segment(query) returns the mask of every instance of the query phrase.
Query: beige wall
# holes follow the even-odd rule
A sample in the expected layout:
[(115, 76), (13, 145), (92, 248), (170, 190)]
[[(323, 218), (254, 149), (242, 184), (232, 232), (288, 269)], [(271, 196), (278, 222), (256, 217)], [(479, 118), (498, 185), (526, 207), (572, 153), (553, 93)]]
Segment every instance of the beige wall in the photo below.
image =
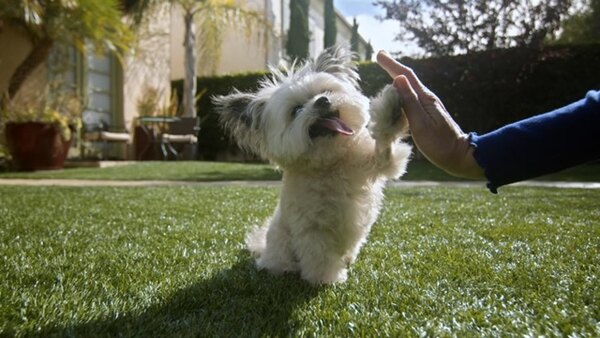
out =
[[(271, 44), (275, 39), (271, 31), (267, 31), (259, 25), (254, 26), (247, 36), (234, 25), (223, 27), (222, 37), (221, 56), (213, 68), (210, 62), (215, 60), (204, 60), (197, 52), (197, 75), (200, 76), (251, 71), (264, 70), (269, 62), (269, 52), (273, 48), (267, 48), (267, 44)], [(171, 57), (171, 79), (183, 79), (185, 74), (184, 63), (184, 49), (183, 44), (184, 34), (183, 11), (177, 6), (173, 6), (171, 10), (171, 39), (170, 43)], [(261, 0), (248, 0), (246, 3), (248, 8), (273, 17), (269, 1)]]
[[(284, 38), (289, 28), (289, 0), (246, 0), (247, 6), (261, 13), (270, 26), (268, 30), (256, 26), (249, 38), (242, 32), (234, 27), (224, 27), (223, 42), (221, 49), (221, 56), (214, 68), (216, 74), (236, 73), (241, 72), (266, 70), (270, 66), (274, 66), (288, 62), (285, 52)], [(171, 53), (171, 79), (184, 79), (184, 51), (183, 42), (184, 32), (183, 15), (180, 8), (173, 6), (171, 13), (171, 41), (170, 45)], [(323, 19), (324, 4), (323, 0), (312, 0), (310, 4), (310, 13), (309, 22), (311, 33), (311, 41), (309, 47), (310, 54), (314, 59), (323, 49), (324, 24)], [(350, 42), (352, 24), (337, 13), (337, 29), (338, 33), (337, 42), (349, 44)], [(197, 64), (197, 72), (198, 76), (211, 75), (212, 69), (206, 60), (198, 57)], [(361, 38), (360, 51), (360, 58), (364, 57), (366, 41)]]
[[(262, 35), (260, 32), (253, 32), (249, 37), (239, 37), (240, 34), (230, 27), (224, 37), (221, 49), (221, 57), (216, 69), (216, 74), (234, 73), (265, 70), (267, 63), (267, 48), (263, 45), (268, 42), (265, 38), (263, 29)], [(199, 67), (202, 67), (202, 60), (199, 60)], [(207, 74), (206, 70), (199, 75)]]
[[(20, 63), (24, 60), (31, 49), (31, 44), (27, 36), (22, 32), (5, 24), (0, 30), (0, 94), (4, 94), (8, 89), (10, 78)], [(19, 91), (17, 98), (26, 96), (26, 93), (38, 89), (42, 89), (46, 82), (45, 73), (45, 63), (42, 63), (28, 78)]]
[[(11, 27), (5, 25), (0, 28), (0, 95), (4, 95), (8, 89), (10, 78), (20, 63), (24, 60), (31, 49), (31, 43), (25, 34)], [(45, 64), (43, 64), (32, 72), (19, 91), (14, 99), (15, 101), (22, 100), (26, 100), (28, 94), (43, 89), (46, 82)], [(5, 143), (3, 121), (0, 121), (0, 146)]]
[(137, 106), (139, 99), (143, 97), (149, 87), (156, 89), (161, 97), (160, 100), (164, 105), (170, 97), (170, 85), (171, 73), (170, 54), (171, 50), (170, 45), (171, 26), (170, 21), (170, 7), (167, 3), (153, 9), (145, 19), (138, 30), (138, 42), (130, 54), (125, 57), (123, 63), (123, 112), (125, 125), (129, 127), (133, 125), (138, 114)]
[(246, 3), (246, 8), (261, 14), (265, 23), (254, 23), (248, 32), (243, 32), (241, 27), (230, 26), (226, 29), (226, 33), (223, 36), (223, 43), (221, 49), (221, 58), (217, 64), (216, 71), (217, 74), (265, 70), (269, 61), (269, 44), (273, 38), (270, 30), (267, 25), (273, 20), (273, 15), (270, 1), (260, 0), (248, 0)]
[(270, 62), (275, 62), (279, 60), (270, 60), (269, 50), (272, 48), (271, 44), (276, 37), (272, 33), (273, 22), (275, 18), (274, 8), (271, 5), (271, 0), (248, 0), (246, 3), (246, 8), (261, 14), (265, 23), (257, 23), (252, 26), (250, 31), (246, 32), (241, 31), (242, 28), (232, 26), (228, 27), (223, 37), (223, 42), (221, 51), (222, 55), (217, 65), (216, 72), (218, 74), (265, 70)]
[(0, 51), (0, 93), (5, 93), (8, 88), (9, 81), (11, 76), (18, 65), (24, 59), (31, 48), (31, 45), (25, 35), (5, 24), (0, 30)]

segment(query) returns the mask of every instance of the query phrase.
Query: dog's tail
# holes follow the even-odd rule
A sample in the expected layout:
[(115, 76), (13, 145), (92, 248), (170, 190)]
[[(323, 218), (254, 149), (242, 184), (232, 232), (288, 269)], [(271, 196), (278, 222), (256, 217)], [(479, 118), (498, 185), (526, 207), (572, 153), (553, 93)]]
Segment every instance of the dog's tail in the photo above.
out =
[(266, 246), (266, 237), (268, 226), (263, 226), (261, 227), (256, 227), (250, 231), (247, 235), (245, 239), (246, 246), (249, 251), (254, 258), (259, 258), (264, 251)]

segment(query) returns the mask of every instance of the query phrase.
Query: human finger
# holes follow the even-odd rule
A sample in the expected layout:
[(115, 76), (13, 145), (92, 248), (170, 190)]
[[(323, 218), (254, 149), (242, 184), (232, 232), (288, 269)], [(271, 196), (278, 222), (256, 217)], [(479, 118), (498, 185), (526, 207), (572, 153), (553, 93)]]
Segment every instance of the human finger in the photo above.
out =
[[(402, 99), (404, 108), (411, 127), (419, 128), (422, 123), (419, 122), (429, 118), (429, 114), (424, 108), (416, 92), (407, 77), (403, 75), (400, 75), (394, 78), (393, 85)], [(428, 122), (432, 123), (433, 121)]]
[(411, 68), (404, 65), (392, 58), (387, 52), (383, 51), (379, 51), (377, 55), (377, 62), (392, 78), (396, 78), (397, 76), (402, 75), (406, 77), (409, 81), (411, 85), (419, 96), (426, 95), (430, 95), (431, 91), (422, 83)]
[(402, 73), (402, 70), (399, 63), (395, 60), (385, 51), (381, 50), (377, 54), (376, 58), (377, 62), (393, 79)]

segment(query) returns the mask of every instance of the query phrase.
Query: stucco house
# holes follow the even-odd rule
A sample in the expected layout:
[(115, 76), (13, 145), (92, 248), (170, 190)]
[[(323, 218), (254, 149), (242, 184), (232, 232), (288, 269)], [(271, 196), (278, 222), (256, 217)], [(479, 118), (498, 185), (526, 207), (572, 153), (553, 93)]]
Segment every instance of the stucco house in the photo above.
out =
[[(159, 101), (164, 103), (170, 98), (170, 82), (184, 77), (183, 19), (181, 9), (175, 5), (163, 4), (150, 11), (138, 30), (137, 44), (130, 54), (121, 59), (109, 54), (99, 54), (87, 47), (82, 50), (67, 48), (67, 52), (56, 53), (30, 77), (18, 94), (19, 99), (24, 99), (53, 79), (53, 65), (59, 61), (65, 71), (67, 85), (79, 88), (86, 98), (86, 108), (83, 114), (83, 124), (96, 124), (101, 121), (112, 129), (121, 129), (132, 134), (139, 115), (138, 102), (149, 92), (159, 96)], [(205, 67), (206, 61), (198, 58), (198, 76), (261, 70), (266, 70), (269, 65), (277, 65), (290, 62), (285, 54), (286, 33), (289, 27), (289, 0), (247, 0), (248, 7), (262, 14), (268, 25), (259, 27), (249, 36), (230, 27), (223, 27), (224, 32), (220, 58), (214, 61), (214, 67)], [(24, 35), (6, 23), (0, 29), (0, 46), (11, 46), (0, 50), (0, 93), (7, 90), (9, 78), (31, 47)], [(324, 19), (324, 0), (312, 0), (310, 4), (309, 23), (311, 31), (310, 53), (314, 58), (323, 48)], [(350, 43), (352, 25), (340, 14), (336, 12), (338, 43)], [(136, 159), (132, 145), (117, 144), (110, 147), (108, 156), (130, 159)], [(359, 46), (360, 53), (363, 58), (367, 43), (361, 36)]]
[[(89, 125), (103, 123), (113, 129), (118, 129), (131, 133), (137, 116), (137, 102), (147, 87), (152, 86), (158, 88), (161, 96), (168, 97), (170, 89), (170, 57), (168, 48), (163, 47), (169, 45), (170, 6), (162, 5), (153, 9), (139, 27), (137, 44), (128, 55), (120, 59), (108, 52), (98, 53), (90, 46), (84, 46), (81, 50), (70, 46), (55, 46), (49, 58), (32, 73), (17, 94), (15, 100), (29, 100), (32, 95), (38, 95), (48, 83), (55, 81), (59, 77), (65, 87), (77, 88), (84, 97), (86, 106), (82, 117), (83, 123)], [(31, 45), (25, 34), (15, 27), (11, 27), (9, 22), (5, 22), (0, 29), (0, 46), (10, 46), (10, 48), (0, 48), (0, 93), (6, 92), (12, 74), (31, 49)], [(110, 147), (108, 156), (113, 157), (132, 159), (133, 155), (131, 144), (119, 143)], [(56, 68), (60, 68), (60, 75), (56, 74)], [(74, 148), (73, 155), (79, 154)], [(4, 138), (0, 134), (0, 141)]]
[[(211, 68), (206, 61), (199, 58), (197, 66), (198, 76), (266, 70), (271, 65), (289, 64), (291, 62), (285, 52), (287, 33), (290, 23), (290, 0), (246, 0), (247, 7), (262, 14), (268, 28), (258, 27), (248, 35), (232, 28), (223, 27), (226, 31), (221, 48), (221, 57)], [(184, 35), (183, 16), (180, 8), (173, 6), (171, 13), (171, 79), (176, 80), (184, 77), (184, 58), (183, 39)], [(309, 24), (311, 35), (309, 50), (310, 55), (313, 59), (323, 50), (324, 28), (324, 0), (311, 0), (309, 11)], [(352, 24), (336, 10), (336, 23), (337, 35), (336, 42), (350, 45), (352, 30)], [(359, 35), (359, 57), (364, 58), (368, 43), (363, 37)]]

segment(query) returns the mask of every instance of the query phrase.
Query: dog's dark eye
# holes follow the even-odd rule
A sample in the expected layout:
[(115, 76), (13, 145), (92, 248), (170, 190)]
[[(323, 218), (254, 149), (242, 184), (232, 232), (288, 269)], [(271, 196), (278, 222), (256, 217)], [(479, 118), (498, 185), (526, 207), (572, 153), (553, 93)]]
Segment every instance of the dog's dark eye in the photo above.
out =
[(293, 118), (295, 118), (303, 108), (303, 106), (301, 105), (297, 105), (299, 106), (295, 106), (292, 110), (291, 113)]

